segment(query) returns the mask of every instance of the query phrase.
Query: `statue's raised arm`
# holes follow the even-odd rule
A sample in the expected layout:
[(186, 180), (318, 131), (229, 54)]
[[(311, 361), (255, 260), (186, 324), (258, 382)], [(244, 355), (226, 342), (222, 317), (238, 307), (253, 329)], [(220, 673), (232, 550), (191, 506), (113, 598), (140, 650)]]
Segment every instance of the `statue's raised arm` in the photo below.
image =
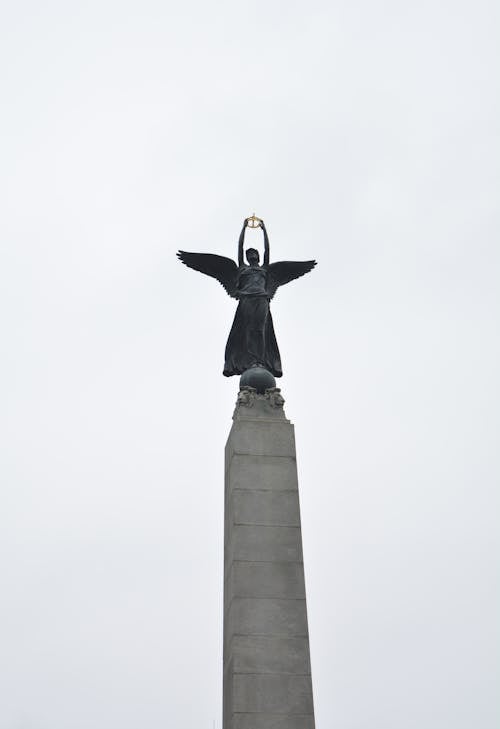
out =
[[(177, 255), (184, 264), (193, 269), (216, 279), (222, 284), (229, 295), (239, 300), (238, 306), (225, 350), (225, 363), (223, 372), (225, 376), (239, 375), (254, 367), (263, 368), (276, 377), (282, 376), (281, 360), (275, 335), (269, 303), (279, 287), (309, 272), (316, 265), (316, 261), (312, 260), (302, 262), (286, 261), (270, 263), (270, 249), (268, 236), (264, 221), (254, 216), (245, 219), (238, 241), (238, 265), (232, 260), (220, 255), (179, 251)], [(244, 261), (243, 251), (246, 227), (261, 227), (264, 235), (264, 263), (260, 266), (258, 250), (251, 248), (246, 250), (247, 265)]]

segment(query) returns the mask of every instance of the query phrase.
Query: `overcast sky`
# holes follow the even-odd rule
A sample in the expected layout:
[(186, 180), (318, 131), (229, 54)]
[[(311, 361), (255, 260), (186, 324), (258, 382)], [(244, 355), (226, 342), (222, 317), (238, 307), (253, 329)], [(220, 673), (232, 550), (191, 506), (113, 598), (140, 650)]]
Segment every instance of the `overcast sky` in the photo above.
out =
[[(223, 352), (236, 305), (217, 283), (179, 265), (176, 248), (234, 256), (242, 219), (254, 211), (267, 222), (272, 260), (317, 258), (315, 271), (279, 291), (271, 307), (284, 370), (285, 411), (296, 427), (315, 708), (318, 729), (498, 729), (498, 582), (496, 570), (499, 461), (499, 199), (498, 20), (493, 1), (225, 2), (61, 2), (6, 2), (0, 18), (1, 93), (0, 234), (1, 397), (0, 614), (0, 729), (221, 729), (222, 690), (223, 453), (239, 382), (222, 377)], [(248, 232), (247, 243), (262, 246), (261, 233)]]

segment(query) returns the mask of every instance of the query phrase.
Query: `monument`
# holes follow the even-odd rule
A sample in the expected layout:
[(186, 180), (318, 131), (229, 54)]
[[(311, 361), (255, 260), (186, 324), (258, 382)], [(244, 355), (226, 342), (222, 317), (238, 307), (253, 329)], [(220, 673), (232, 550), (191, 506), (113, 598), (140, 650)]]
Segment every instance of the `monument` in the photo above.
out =
[[(244, 221), (238, 244), (238, 267), (231, 259), (211, 254), (179, 252), (178, 256), (185, 264), (220, 281), (228, 293), (239, 301), (225, 351), (224, 376), (240, 375), (240, 387), (225, 452), (224, 614), (223, 679), (223, 729), (315, 729), (313, 703), (294, 430), (283, 409), (284, 400), (275, 380), (283, 374), (269, 304), (278, 287), (310, 271), (316, 261), (270, 263), (268, 235), (263, 221), (253, 216)], [(264, 261), (261, 267), (256, 249), (246, 250), (248, 266), (242, 261), (246, 227), (261, 227), (264, 234)]]

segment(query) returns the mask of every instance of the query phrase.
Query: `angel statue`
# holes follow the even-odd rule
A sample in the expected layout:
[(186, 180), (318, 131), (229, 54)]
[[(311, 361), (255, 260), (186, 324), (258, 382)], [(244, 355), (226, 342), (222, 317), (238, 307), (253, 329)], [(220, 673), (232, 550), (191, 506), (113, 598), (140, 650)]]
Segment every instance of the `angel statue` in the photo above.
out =
[[(239, 301), (235, 316), (225, 350), (225, 361), (223, 373), (227, 377), (241, 374), (253, 367), (262, 367), (277, 377), (282, 377), (282, 367), (270, 309), (270, 302), (279, 287), (309, 272), (317, 263), (313, 260), (301, 262), (287, 261), (269, 263), (270, 248), (268, 236), (263, 220), (252, 216), (244, 220), (238, 243), (238, 265), (229, 258), (219, 255), (179, 251), (177, 255), (182, 262), (190, 268), (217, 279), (223, 286), (229, 295)], [(248, 264), (244, 264), (243, 251), (246, 227), (261, 227), (264, 235), (264, 260), (262, 265), (259, 264), (259, 252), (251, 247), (245, 251)]]

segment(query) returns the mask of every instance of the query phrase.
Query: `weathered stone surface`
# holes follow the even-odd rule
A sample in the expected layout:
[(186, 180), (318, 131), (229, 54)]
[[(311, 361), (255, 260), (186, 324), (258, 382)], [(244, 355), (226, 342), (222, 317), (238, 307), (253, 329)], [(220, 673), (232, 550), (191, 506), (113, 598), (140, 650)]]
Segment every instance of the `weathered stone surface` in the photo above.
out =
[(226, 631), (230, 637), (237, 634), (252, 635), (289, 636), (302, 636), (306, 637), (308, 633), (306, 603), (305, 598), (300, 600), (241, 598), (234, 598), (229, 605), (226, 615)]
[(301, 563), (290, 563), (246, 562), (234, 561), (232, 567), (227, 590), (228, 597), (279, 598), (297, 599), (304, 598), (305, 593), (303, 567)]
[(234, 524), (232, 530), (230, 548), (233, 560), (256, 561), (293, 562), (302, 562), (302, 553), (301, 532), (299, 527)]
[(231, 460), (229, 474), (229, 487), (233, 489), (248, 490), (260, 489), (273, 490), (294, 490), (298, 489), (297, 478), (297, 472), (295, 459), (290, 457), (234, 454)]
[(314, 714), (302, 715), (282, 715), (259, 713), (260, 714), (250, 713), (234, 714), (233, 729), (315, 729)]
[(293, 427), (290, 423), (282, 421), (251, 420), (235, 421), (231, 433), (233, 453), (240, 454), (267, 456), (286, 456), (295, 458), (295, 448)]
[(224, 658), (223, 689), (223, 723), (224, 729), (227, 727), (233, 728), (229, 722), (229, 718), (233, 716), (234, 694), (234, 678), (233, 661), (232, 656), (227, 657)]
[(309, 647), (307, 638), (299, 638), (241, 635), (235, 635), (232, 640), (231, 651), (233, 658), (233, 668), (236, 673), (249, 673), (292, 674), (305, 675), (310, 673)]
[(263, 395), (245, 392), (238, 400), (233, 425), (226, 448), (225, 528), (224, 551), (224, 729), (314, 729), (314, 719), (300, 522), (300, 517), (293, 427), (285, 417), (279, 399), (274, 403)]
[(267, 491), (246, 491), (234, 490), (232, 494), (233, 523), (240, 524), (293, 526), (300, 527), (300, 516), (298, 496), (298, 492), (283, 491), (279, 492)]
[(234, 674), (234, 689), (233, 712), (263, 712), (289, 715), (298, 714), (313, 714), (311, 676)]

